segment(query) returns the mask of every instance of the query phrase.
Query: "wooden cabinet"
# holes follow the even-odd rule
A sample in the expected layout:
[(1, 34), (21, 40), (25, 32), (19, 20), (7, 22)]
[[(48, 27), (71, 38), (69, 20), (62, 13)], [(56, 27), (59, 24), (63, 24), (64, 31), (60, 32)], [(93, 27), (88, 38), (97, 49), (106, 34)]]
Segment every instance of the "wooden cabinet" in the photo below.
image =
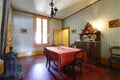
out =
[(100, 63), (100, 41), (76, 41), (75, 43), (76, 47), (81, 49), (85, 49), (87, 54), (87, 62), (89, 63), (96, 64)]
[(82, 32), (83, 33), (79, 34), (80, 38), (80, 41), (77, 41), (73, 44), (75, 44), (77, 48), (84, 49), (86, 50), (88, 63), (96, 64), (100, 63), (100, 35), (101, 35), (99, 30), (96, 29), (92, 27), (93, 26), (89, 23), (87, 23), (82, 31)]

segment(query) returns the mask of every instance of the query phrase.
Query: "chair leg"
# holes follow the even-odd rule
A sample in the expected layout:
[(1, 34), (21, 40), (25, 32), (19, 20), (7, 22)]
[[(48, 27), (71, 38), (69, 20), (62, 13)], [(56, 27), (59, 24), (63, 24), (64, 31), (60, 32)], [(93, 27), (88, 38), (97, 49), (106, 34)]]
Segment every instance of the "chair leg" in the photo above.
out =
[(109, 71), (111, 63), (110, 64), (110, 59), (108, 59), (107, 68), (108, 72)]
[(80, 73), (82, 76), (82, 62), (80, 65)]
[(73, 73), (72, 71), (73, 75), (73, 80), (75, 80), (75, 72), (74, 65), (72, 65)]
[(49, 65), (48, 70), (50, 69), (51, 63), (49, 59), (48, 61)]
[(46, 62), (46, 68), (48, 64), (48, 58)]
[(57, 68), (58, 65), (54, 60), (54, 64)]
[(111, 60), (110, 63), (109, 68), (111, 69), (112, 64)]

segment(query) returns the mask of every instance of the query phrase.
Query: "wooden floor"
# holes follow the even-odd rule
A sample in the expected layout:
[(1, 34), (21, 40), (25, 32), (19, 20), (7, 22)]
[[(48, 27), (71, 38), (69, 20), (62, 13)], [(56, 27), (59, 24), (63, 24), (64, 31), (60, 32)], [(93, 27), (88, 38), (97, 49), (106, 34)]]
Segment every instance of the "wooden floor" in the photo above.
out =
[[(49, 72), (48, 69), (45, 65), (46, 60), (45, 56), (39, 55), (40, 56), (35, 56), (27, 57), (19, 58), (19, 63), (22, 64), (25, 69), (25, 73), (24, 78), (23, 80), (72, 80), (72, 74), (71, 76), (70, 72), (68, 72), (64, 73), (63, 77), (61, 77), (61, 75), (56, 69), (52, 68), (51, 67)], [(77, 79), (75, 80), (120, 80), (120, 71), (112, 70), (108, 72), (106, 68), (96, 67), (98, 66), (87, 64), (83, 64), (83, 73), (82, 77), (79, 73), (79, 72), (76, 71), (76, 77)]]

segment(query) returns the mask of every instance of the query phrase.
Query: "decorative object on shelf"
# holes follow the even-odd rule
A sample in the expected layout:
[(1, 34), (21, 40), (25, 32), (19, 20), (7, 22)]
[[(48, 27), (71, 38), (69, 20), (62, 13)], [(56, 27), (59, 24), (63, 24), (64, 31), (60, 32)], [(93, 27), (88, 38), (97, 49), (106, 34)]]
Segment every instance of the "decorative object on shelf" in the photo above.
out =
[(88, 23), (84, 26), (86, 27), (82, 30), (82, 33), (91, 33), (95, 32), (95, 30), (90, 23)]
[(82, 31), (82, 33), (78, 35), (80, 35), (80, 40), (85, 41), (100, 41), (100, 31), (98, 31), (95, 27), (94, 29), (90, 23), (87, 23)]
[(109, 28), (111, 28), (120, 27), (120, 24), (119, 19), (114, 19), (116, 20), (112, 20), (108, 22), (109, 26)]
[(53, 18), (54, 14), (55, 16), (58, 10), (55, 6), (54, 8), (54, 4), (53, 0), (51, 0), (51, 2), (49, 4), (51, 8), (50, 14), (49, 18)]
[(77, 32), (77, 30), (76, 29), (72, 29), (71, 31), (73, 34)]

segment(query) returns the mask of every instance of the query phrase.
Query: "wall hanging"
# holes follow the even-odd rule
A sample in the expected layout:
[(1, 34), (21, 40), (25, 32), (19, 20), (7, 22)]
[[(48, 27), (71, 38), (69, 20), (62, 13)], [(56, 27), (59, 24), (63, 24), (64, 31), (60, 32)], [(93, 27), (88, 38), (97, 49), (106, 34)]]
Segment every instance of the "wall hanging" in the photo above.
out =
[(120, 27), (120, 24), (119, 19), (114, 19), (116, 20), (112, 20), (108, 22), (109, 26), (109, 28), (111, 28)]

